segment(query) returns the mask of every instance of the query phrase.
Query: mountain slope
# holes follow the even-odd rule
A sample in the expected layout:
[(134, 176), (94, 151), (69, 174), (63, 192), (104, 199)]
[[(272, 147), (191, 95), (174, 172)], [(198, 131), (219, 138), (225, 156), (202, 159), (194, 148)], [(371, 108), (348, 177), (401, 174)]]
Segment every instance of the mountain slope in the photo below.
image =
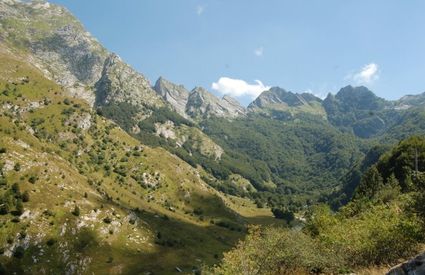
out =
[(311, 94), (306, 93), (300, 94), (289, 92), (281, 88), (277, 87), (272, 87), (271, 89), (260, 94), (248, 107), (249, 111), (254, 112), (266, 111), (267, 112), (279, 111), (294, 114), (301, 112), (314, 114), (319, 116), (326, 117), (325, 113), (321, 104), (322, 100), (318, 98)]
[(206, 172), (195, 169), (175, 156), (160, 148), (153, 149), (141, 144), (114, 124), (96, 114), (84, 100), (69, 97), (67, 90), (45, 78), (37, 68), (27, 64), (27, 53), (17, 54), (0, 45), (0, 126), (0, 175), (0, 244), (1, 250), (0, 263), (8, 272), (87, 273), (125, 273), (158, 272), (162, 274), (173, 273), (176, 266), (188, 272), (203, 263), (209, 264), (216, 261), (215, 254), (219, 255), (241, 237), (249, 220), (257, 215), (271, 218), (271, 210), (255, 208), (249, 201), (232, 199), (219, 193), (207, 185), (200, 177)]

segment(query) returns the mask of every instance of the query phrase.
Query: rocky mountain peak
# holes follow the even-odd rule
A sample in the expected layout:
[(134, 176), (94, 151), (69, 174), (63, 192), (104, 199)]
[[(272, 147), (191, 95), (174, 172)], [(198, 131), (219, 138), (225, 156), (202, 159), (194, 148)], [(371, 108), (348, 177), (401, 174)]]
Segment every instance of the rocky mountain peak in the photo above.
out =
[(187, 117), (186, 110), (186, 106), (189, 96), (189, 92), (185, 89), (183, 85), (178, 85), (171, 82), (162, 77), (160, 77), (156, 82), (154, 88), (158, 95), (159, 95), (165, 100), (170, 103), (175, 110), (177, 112), (184, 117)]
[(384, 108), (385, 106), (389, 105), (389, 102), (377, 96), (371, 91), (366, 87), (362, 86), (356, 87), (350, 85), (340, 89), (338, 93), (335, 95), (335, 99), (345, 108), (352, 109), (352, 108), (362, 110), (376, 110)]
[(286, 90), (279, 87), (273, 87), (268, 90), (263, 92), (248, 106), (248, 109), (254, 111), (262, 109), (288, 110), (295, 108), (299, 108), (305, 106), (309, 107), (314, 105), (314, 103), (320, 103), (322, 100), (311, 94), (306, 93), (300, 94), (291, 92)]
[(220, 99), (215, 96), (202, 87), (195, 87), (190, 93), (186, 107), (186, 113), (192, 117), (196, 118), (203, 117), (203, 118), (212, 116), (223, 117), (228, 117), (232, 118), (240, 116), (245, 115), (246, 111), (236, 100), (228, 96), (226, 96)]
[(96, 96), (96, 105), (106, 105), (112, 102), (124, 102), (136, 106), (162, 106), (163, 104), (162, 100), (153, 90), (148, 80), (144, 76), (122, 61), (120, 57), (112, 53), (105, 60), (100, 80), (95, 84)]

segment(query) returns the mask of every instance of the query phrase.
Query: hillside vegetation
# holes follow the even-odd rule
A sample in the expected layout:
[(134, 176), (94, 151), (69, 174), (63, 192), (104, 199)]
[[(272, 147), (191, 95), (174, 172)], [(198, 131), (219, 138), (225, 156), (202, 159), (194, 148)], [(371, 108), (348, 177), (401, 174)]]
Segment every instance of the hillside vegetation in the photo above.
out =
[(273, 223), (272, 213), (267, 209), (258, 209), (249, 201), (223, 195), (211, 188), (202, 180), (203, 170), (194, 168), (161, 148), (153, 149), (140, 143), (111, 122), (99, 116), (82, 100), (68, 96), (65, 90), (46, 78), (36, 69), (21, 61), (25, 56), (14, 55), (3, 47), (0, 56), (0, 109), (0, 162), (1, 166), (0, 187), (0, 261), (2, 270), (19, 273), (38, 273), (44, 271), (50, 273), (60, 273), (64, 271), (72, 273), (133, 273), (148, 272), (173, 273), (176, 267), (188, 271), (217, 261), (224, 250), (228, 249), (242, 236), (250, 222)]
[(337, 212), (332, 212), (327, 205), (317, 205), (305, 213), (306, 221), (302, 230), (267, 227), (263, 228), (252, 227), (247, 238), (238, 244), (236, 248), (226, 254), (221, 264), (208, 272), (216, 274), (277, 274), (344, 273), (358, 271), (368, 267), (397, 263), (401, 259), (414, 255), (420, 248), (420, 244), (424, 241), (425, 217), (424, 207), (425, 169), (425, 137), (413, 137), (403, 141), (382, 156), (377, 163), (370, 166), (363, 175), (360, 184), (357, 188), (353, 200)]

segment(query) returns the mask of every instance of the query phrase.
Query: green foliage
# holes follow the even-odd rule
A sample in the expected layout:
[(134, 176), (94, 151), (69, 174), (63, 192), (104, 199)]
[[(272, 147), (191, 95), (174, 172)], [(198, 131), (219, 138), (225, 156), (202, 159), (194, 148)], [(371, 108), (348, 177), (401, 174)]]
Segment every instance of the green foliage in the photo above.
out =
[(363, 153), (367, 146), (350, 135), (342, 134), (331, 126), (324, 120), (315, 116), (304, 114), (299, 114), (286, 120), (271, 119), (260, 115), (251, 115), (247, 118), (243, 118), (230, 121), (224, 119), (212, 118), (200, 124), (206, 133), (227, 152), (219, 163), (233, 173), (241, 175), (252, 183), (258, 191), (266, 191), (270, 188), (264, 183), (272, 181), (278, 188), (273, 193), (281, 194), (279, 200), (283, 200), (281, 195), (303, 194), (311, 198), (318, 197), (320, 193), (324, 193), (339, 185), (339, 179), (348, 172), (351, 166), (362, 157)]
[(271, 210), (274, 216), (278, 219), (282, 219), (289, 223), (295, 219), (294, 214), (294, 213), (286, 209), (275, 208), (271, 208), (273, 209)]
[(358, 199), (363, 198), (373, 198), (378, 191), (383, 188), (383, 185), (387, 185), (389, 184), (393, 186), (398, 185), (403, 192), (413, 191), (420, 187), (421, 184), (417, 181), (416, 172), (416, 159), (417, 161), (418, 171), (425, 171), (425, 137), (415, 137), (415, 136), (402, 141), (391, 150), (384, 154), (377, 163), (369, 168), (364, 175), (359, 185), (356, 190), (354, 198)]
[(15, 214), (19, 216), (20, 215), (22, 215), (24, 211), (24, 207), (21, 199), (18, 199), (16, 203), (16, 212)]
[(16, 258), (21, 259), (24, 257), (25, 251), (24, 247), (20, 246), (17, 246), (13, 252), (13, 256)]
[(109, 104), (98, 108), (98, 113), (106, 117), (111, 119), (121, 126), (125, 131), (130, 131), (135, 124), (134, 118), (140, 110), (139, 108), (131, 104), (122, 102), (121, 103)]
[(340, 257), (332, 254), (318, 242), (306, 234), (298, 231), (294, 231), (276, 228), (267, 228), (263, 229), (252, 227), (246, 239), (239, 243), (235, 249), (225, 254), (221, 265), (217, 266), (210, 270), (205, 271), (208, 274), (224, 274), (228, 275), (239, 274), (288, 274), (317, 273), (328, 272), (336, 269), (340, 261)]
[(29, 202), (30, 198), (30, 195), (28, 191), (25, 191), (22, 195), (22, 201), (25, 202)]
[(14, 166), (14, 170), (17, 172), (19, 172), (21, 168), (21, 167), (20, 163), (16, 163)]
[(77, 206), (75, 206), (73, 211), (72, 212), (73, 215), (78, 217), (79, 215), (80, 217), (80, 208)]
[(151, 116), (139, 122), (138, 125), (141, 130), (150, 133), (154, 133), (155, 131), (155, 123), (159, 123), (163, 124), (167, 121), (171, 121), (173, 122), (175, 126), (185, 125), (194, 127), (194, 124), (177, 113), (173, 111), (166, 107), (162, 107), (160, 108), (153, 108)]

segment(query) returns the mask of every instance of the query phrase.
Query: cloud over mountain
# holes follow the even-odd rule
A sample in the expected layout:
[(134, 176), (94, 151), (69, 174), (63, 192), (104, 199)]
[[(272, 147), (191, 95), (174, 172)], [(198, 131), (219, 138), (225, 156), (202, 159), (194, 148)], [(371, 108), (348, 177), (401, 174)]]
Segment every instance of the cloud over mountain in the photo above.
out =
[(221, 94), (236, 97), (248, 96), (252, 98), (255, 98), (264, 91), (270, 89), (270, 87), (265, 85), (259, 80), (255, 80), (255, 84), (250, 84), (243, 80), (239, 79), (234, 79), (227, 77), (220, 77), (217, 82), (212, 83), (212, 89), (217, 91)]

